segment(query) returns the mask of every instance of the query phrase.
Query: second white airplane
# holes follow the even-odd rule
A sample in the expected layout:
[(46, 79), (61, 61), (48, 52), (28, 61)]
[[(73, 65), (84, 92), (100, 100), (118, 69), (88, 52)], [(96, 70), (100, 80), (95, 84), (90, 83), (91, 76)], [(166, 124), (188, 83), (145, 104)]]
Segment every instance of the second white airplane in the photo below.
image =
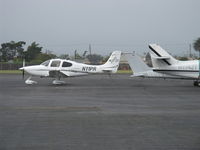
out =
[(48, 60), (39, 65), (29, 66), (23, 67), (19, 69), (26, 72), (31, 75), (30, 76), (25, 82), (27, 84), (33, 84), (38, 82), (31, 80), (32, 75), (33, 76), (46, 77), (54, 78), (56, 80), (53, 80), (53, 84), (63, 84), (66, 82), (59, 80), (62, 78), (63, 78), (88, 75), (90, 73), (116, 73), (119, 66), (120, 59), (121, 55), (121, 51), (114, 51), (106, 63), (102, 65), (90, 65), (76, 62), (68, 60), (62, 59), (54, 59)]
[(155, 44), (150, 44), (149, 47), (151, 51), (150, 52), (153, 68), (148, 67), (138, 55), (134, 54), (124, 54), (128, 61), (131, 68), (134, 72), (133, 76), (145, 77), (154, 78), (165, 78), (180, 79), (184, 79), (193, 80), (194, 82), (194, 86), (200, 86), (200, 62), (199, 60), (181, 61), (178, 60), (173, 57), (163, 49), (159, 46)]

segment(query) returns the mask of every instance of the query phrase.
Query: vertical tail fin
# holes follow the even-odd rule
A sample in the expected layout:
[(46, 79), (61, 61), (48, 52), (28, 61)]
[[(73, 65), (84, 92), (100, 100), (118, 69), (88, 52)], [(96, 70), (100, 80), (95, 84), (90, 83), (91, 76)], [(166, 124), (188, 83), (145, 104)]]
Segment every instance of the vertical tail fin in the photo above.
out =
[(121, 51), (114, 51), (109, 58), (106, 63), (102, 65), (103, 69), (103, 71), (108, 72), (116, 73), (119, 66), (120, 59), (121, 55)]
[(147, 66), (141, 58), (137, 55), (133, 53), (132, 54), (130, 53), (124, 53), (124, 55), (129, 64), (131, 68), (134, 73), (134, 76), (142, 76), (143, 74), (144, 73), (148, 71), (153, 70), (151, 68)]
[(173, 57), (166, 51), (158, 45), (156, 44), (149, 44), (149, 47), (151, 51), (150, 56), (151, 54), (152, 63), (153, 67), (158, 68), (160, 68), (170, 66), (174, 64), (178, 63), (178, 60), (177, 60)]

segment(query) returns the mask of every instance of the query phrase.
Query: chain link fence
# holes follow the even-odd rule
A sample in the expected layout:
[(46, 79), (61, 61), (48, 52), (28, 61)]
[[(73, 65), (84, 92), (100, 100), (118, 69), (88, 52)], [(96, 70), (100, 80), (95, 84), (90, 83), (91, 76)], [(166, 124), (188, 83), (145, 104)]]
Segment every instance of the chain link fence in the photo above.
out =
[[(0, 70), (18, 70), (21, 66), (22, 68), (22, 64), (18, 64), (8, 63), (0, 63)], [(130, 70), (130, 66), (127, 64), (123, 64), (125, 63), (119, 65), (119, 70)], [(33, 64), (30, 64), (27, 66), (31, 65), (35, 65)]]

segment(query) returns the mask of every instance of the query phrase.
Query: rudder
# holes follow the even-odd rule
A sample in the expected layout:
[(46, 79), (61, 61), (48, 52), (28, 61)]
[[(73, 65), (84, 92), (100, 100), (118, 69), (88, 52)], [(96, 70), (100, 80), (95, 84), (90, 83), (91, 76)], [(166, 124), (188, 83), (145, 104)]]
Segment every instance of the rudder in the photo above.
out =
[(121, 56), (121, 51), (114, 51), (109, 58), (106, 63), (101, 66), (104, 68), (103, 71), (108, 72), (116, 73), (119, 66), (119, 64)]
[(149, 47), (151, 51), (150, 53), (153, 67), (158, 68), (167, 67), (172, 65), (178, 63), (178, 60), (177, 60), (173, 57), (166, 51), (163, 48), (156, 44), (149, 44)]

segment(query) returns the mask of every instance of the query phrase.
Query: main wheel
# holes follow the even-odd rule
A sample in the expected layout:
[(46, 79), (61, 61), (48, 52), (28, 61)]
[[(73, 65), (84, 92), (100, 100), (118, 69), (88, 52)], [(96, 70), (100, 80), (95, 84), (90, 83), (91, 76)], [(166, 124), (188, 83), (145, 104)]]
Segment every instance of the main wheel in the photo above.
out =
[(52, 84), (57, 85), (62, 85), (67, 83), (64, 81), (59, 80), (55, 79), (56, 80), (53, 80)]
[(193, 85), (195, 86), (199, 86), (199, 82), (198, 81), (194, 81)]

